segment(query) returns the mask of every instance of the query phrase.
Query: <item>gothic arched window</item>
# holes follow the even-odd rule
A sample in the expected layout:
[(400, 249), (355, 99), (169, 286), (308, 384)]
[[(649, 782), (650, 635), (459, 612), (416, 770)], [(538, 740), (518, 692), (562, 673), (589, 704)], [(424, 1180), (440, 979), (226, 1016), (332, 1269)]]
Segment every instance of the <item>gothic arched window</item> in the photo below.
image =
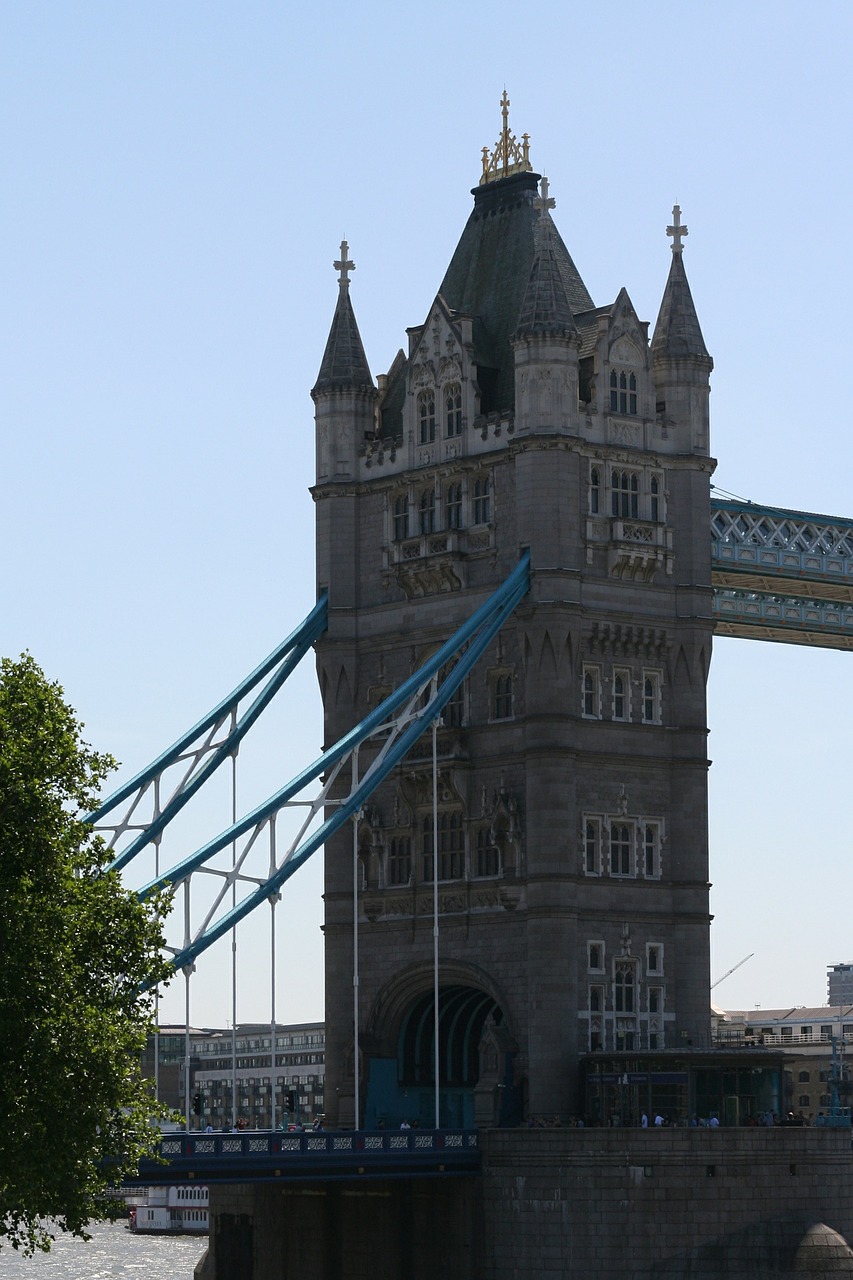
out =
[(610, 377), (610, 408), (612, 412), (633, 415), (637, 415), (637, 382), (636, 375), (632, 372), (611, 370)]
[(462, 522), (462, 494), (461, 485), (453, 484), (448, 486), (445, 492), (445, 528), (449, 530), (457, 530), (461, 528)]
[(600, 471), (598, 467), (592, 467), (590, 471), (589, 505), (590, 513), (597, 514), (600, 509)]
[(445, 417), (445, 429), (447, 438), (461, 435), (462, 429), (462, 403), (461, 386), (457, 383), (450, 383), (444, 389)]
[(436, 428), (435, 411), (435, 396), (433, 390), (422, 390), (418, 396), (419, 434), (419, 443), (423, 445), (434, 441)]
[(497, 676), (494, 681), (493, 691), (492, 720), (508, 719), (512, 717), (512, 675), (508, 673)]
[(614, 1012), (619, 1013), (633, 1013), (635, 1009), (635, 985), (634, 964), (629, 961), (620, 961), (616, 964), (614, 980)]
[(409, 837), (398, 837), (391, 840), (388, 849), (386, 867), (386, 883), (389, 887), (407, 885), (411, 877), (411, 842)]
[(500, 874), (500, 853), (492, 838), (489, 828), (482, 827), (477, 831), (476, 846), (476, 877), (493, 877)]
[(637, 519), (639, 504), (639, 480), (636, 472), (614, 470), (611, 479), (611, 491), (612, 513), (613, 517), (632, 518)]
[(490, 519), (490, 484), (488, 476), (482, 476), (475, 481), (474, 488), (473, 513), (473, 524), (479, 524), (488, 523)]
[(610, 829), (610, 870), (612, 875), (623, 876), (628, 876), (632, 874), (631, 861), (631, 824), (614, 822)]
[(409, 534), (408, 513), (408, 496), (404, 494), (397, 497), (394, 503), (394, 539), (397, 541), (402, 541), (408, 538)]
[(435, 500), (435, 492), (432, 488), (423, 491), (420, 497), (419, 509), (420, 519), (420, 534), (432, 534), (435, 530), (435, 515), (436, 511)]

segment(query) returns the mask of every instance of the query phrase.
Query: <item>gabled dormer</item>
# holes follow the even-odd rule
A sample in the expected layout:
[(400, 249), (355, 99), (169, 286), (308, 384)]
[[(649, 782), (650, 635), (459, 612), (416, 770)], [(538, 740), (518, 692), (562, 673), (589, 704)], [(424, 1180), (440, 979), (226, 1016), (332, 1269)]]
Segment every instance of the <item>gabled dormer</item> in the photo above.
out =
[(595, 350), (595, 410), (610, 423), (609, 438), (638, 446), (642, 440), (641, 424), (654, 415), (654, 393), (648, 344), (648, 323), (640, 320), (626, 289), (622, 288), (611, 308), (599, 314)]
[(472, 357), (472, 322), (470, 317), (454, 315), (440, 294), (435, 300), (423, 325), (409, 330), (409, 356), (406, 368), (406, 397), (403, 409), (403, 438), (412, 445), (414, 465), (428, 465), (433, 462), (460, 456), (464, 432), (479, 412), (480, 392)]

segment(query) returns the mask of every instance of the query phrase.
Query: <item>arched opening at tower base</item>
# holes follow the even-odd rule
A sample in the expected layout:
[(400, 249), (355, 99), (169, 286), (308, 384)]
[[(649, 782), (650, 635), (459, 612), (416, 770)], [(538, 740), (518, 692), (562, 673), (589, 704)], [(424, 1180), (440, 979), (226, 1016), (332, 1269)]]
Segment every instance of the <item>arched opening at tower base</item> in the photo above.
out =
[[(439, 1051), (439, 1127), (464, 1128), (485, 1125), (507, 1126), (520, 1123), (522, 1112), (522, 1090), (516, 1079), (517, 1044), (507, 1028), (501, 1007), (490, 993), (462, 982), (439, 987), (438, 1003)], [(365, 1054), (366, 1090), (364, 1121), (365, 1128), (398, 1128), (403, 1123), (431, 1129), (435, 1124), (435, 1001), (432, 987), (413, 996), (378, 1043), (376, 1039)]]

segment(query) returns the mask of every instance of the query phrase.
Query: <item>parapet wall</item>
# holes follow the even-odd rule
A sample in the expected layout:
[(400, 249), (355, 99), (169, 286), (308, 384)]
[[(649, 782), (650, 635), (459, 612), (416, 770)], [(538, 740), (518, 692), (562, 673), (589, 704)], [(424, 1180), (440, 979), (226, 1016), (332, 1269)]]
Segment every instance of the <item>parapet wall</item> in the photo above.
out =
[(849, 1131), (822, 1129), (554, 1129), (481, 1131), (482, 1177), (265, 1184), (211, 1188), (211, 1250), (196, 1275), (206, 1280), (481, 1280), (658, 1280), (663, 1277), (709, 1280), (832, 1273), (853, 1276), (853, 1252), (840, 1237), (853, 1238), (853, 1166)]

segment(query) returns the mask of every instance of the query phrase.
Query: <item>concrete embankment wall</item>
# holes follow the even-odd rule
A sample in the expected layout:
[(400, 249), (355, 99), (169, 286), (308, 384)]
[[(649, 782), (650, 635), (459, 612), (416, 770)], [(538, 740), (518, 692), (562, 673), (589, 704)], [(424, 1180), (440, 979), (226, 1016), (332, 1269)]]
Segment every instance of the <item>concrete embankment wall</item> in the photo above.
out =
[(656, 1280), (660, 1277), (732, 1278), (833, 1273), (853, 1275), (853, 1253), (839, 1237), (853, 1238), (853, 1168), (849, 1131), (795, 1129), (505, 1130), (481, 1132), (483, 1175), (475, 1178), (300, 1185), (271, 1183), (211, 1189), (211, 1247), (207, 1262), (196, 1274), (204, 1280), (562, 1280)]

